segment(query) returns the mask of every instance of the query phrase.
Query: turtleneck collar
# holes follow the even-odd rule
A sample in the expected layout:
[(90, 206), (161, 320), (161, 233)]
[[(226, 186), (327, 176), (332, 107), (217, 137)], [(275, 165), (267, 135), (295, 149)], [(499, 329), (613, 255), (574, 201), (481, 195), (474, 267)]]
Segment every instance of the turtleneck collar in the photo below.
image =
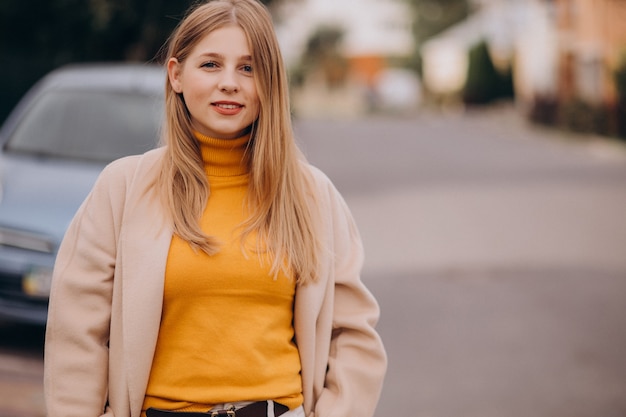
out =
[(243, 175), (248, 173), (249, 169), (248, 162), (250, 157), (246, 152), (246, 148), (250, 138), (249, 134), (239, 138), (233, 139), (217, 139), (203, 135), (198, 132), (193, 132), (198, 141), (205, 170), (208, 176), (213, 177), (226, 177)]

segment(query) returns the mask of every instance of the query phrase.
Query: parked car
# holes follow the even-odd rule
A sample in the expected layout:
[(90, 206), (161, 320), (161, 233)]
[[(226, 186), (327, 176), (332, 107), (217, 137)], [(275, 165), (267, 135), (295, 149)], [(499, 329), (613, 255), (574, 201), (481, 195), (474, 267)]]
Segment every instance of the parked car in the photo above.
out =
[(48, 74), (29, 91), (7, 118), (0, 130), (0, 317), (13, 321), (45, 324), (52, 270), (57, 250), (69, 223), (105, 165), (113, 160), (126, 155), (142, 153), (157, 146), (163, 107), (163, 88), (166, 76), (159, 66), (134, 64), (94, 64), (63, 67)]

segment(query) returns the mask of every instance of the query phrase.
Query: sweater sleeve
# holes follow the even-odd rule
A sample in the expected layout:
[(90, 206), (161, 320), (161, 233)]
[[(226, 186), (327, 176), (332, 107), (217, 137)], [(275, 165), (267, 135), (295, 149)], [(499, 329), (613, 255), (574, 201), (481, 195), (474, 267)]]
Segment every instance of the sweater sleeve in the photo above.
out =
[(332, 333), (327, 372), (323, 391), (315, 407), (315, 417), (368, 417), (373, 415), (380, 395), (387, 366), (387, 357), (381, 340), (375, 329), (380, 313), (378, 304), (361, 280), (360, 276), (363, 262), (363, 251), (362, 242), (354, 220), (345, 202), (337, 190), (330, 183), (329, 192), (331, 200), (334, 267), (334, 292)]
[(108, 166), (101, 174), (90, 193), (77, 212), (69, 226), (58, 252), (53, 275), (45, 343), (44, 389), (48, 417), (95, 417), (105, 414), (107, 398), (108, 368), (108, 347), (114, 272), (115, 266), (117, 239), (120, 228), (126, 185), (119, 166), (122, 162), (117, 161)]

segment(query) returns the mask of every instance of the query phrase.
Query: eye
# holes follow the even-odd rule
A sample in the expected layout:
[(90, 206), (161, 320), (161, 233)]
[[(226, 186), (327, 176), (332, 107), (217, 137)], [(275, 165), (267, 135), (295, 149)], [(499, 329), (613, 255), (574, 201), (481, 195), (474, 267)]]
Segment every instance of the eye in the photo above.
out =
[(242, 71), (249, 73), (252, 73), (253, 71), (252, 65), (246, 64), (241, 67)]
[(217, 68), (218, 64), (217, 63), (213, 61), (209, 61), (209, 62), (204, 63), (200, 66), (203, 68), (207, 68), (210, 69)]

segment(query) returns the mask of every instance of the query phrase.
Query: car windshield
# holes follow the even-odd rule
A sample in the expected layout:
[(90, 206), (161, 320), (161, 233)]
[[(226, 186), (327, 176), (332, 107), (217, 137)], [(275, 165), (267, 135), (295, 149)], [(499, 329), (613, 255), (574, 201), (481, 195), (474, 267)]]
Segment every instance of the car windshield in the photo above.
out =
[(41, 97), (26, 114), (9, 140), (6, 147), (7, 151), (31, 154), (39, 156), (91, 160), (108, 162), (126, 155), (142, 153), (156, 146), (163, 112), (163, 103), (161, 97), (134, 92), (96, 91), (51, 91)]

